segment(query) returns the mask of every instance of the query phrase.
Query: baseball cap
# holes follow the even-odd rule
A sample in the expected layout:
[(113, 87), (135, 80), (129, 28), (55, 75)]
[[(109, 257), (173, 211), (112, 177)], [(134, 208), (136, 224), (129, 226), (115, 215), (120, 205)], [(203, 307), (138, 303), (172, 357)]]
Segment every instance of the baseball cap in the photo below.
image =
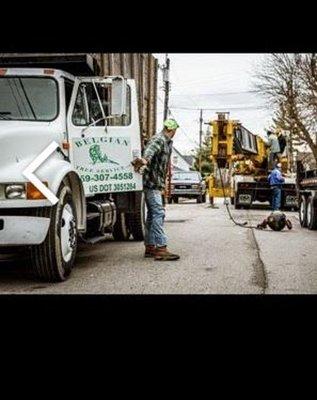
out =
[(164, 121), (164, 127), (165, 127), (170, 130), (178, 129), (179, 125), (176, 121), (175, 119), (168, 119)]

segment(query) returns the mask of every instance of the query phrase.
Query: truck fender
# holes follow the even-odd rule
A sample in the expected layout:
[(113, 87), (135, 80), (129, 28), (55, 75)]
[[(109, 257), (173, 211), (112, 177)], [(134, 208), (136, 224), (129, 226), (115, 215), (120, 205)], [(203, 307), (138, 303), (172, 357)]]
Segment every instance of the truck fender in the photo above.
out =
[(86, 200), (82, 182), (78, 174), (68, 161), (52, 157), (45, 162), (38, 170), (35, 174), (43, 181), (48, 181), (49, 189), (56, 195), (63, 180), (68, 179), (73, 194), (73, 198), (76, 209), (77, 225), (79, 231), (86, 231)]

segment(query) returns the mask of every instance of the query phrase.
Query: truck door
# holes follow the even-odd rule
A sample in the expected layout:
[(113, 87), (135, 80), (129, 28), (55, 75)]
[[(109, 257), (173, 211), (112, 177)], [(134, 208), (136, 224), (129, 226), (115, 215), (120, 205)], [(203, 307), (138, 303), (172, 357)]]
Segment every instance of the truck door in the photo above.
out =
[[(110, 77), (106, 79), (96, 77), (94, 78), (77, 78), (75, 84), (67, 119), (68, 135), (70, 146), (70, 158), (73, 165), (83, 182), (86, 196), (102, 193), (128, 192), (142, 190), (142, 176), (134, 171), (131, 162), (135, 156), (141, 156), (141, 145), (135, 86), (133, 81), (122, 85), (123, 77)], [(121, 83), (117, 80), (121, 78)]]

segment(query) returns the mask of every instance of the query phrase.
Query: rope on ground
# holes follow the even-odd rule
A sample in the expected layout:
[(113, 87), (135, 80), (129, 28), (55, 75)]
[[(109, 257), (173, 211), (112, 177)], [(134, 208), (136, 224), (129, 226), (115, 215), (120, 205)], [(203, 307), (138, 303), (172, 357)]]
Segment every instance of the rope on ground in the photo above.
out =
[(248, 225), (248, 222), (237, 222), (233, 217), (229, 206), (229, 202), (226, 195), (224, 186), (223, 179), (220, 167), (219, 166), (217, 162), (217, 167), (219, 172), (222, 189), (223, 193), (224, 201), (225, 206), (230, 219), (236, 225), (245, 228), (250, 229), (254, 229), (263, 230), (257, 226), (253, 225)]

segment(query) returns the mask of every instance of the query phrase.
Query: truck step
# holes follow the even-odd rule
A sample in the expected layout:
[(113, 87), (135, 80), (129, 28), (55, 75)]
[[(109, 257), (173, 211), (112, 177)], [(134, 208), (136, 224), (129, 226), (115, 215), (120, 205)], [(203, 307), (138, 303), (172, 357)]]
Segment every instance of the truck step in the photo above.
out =
[(86, 218), (87, 216), (87, 220), (90, 220), (96, 218), (100, 218), (100, 213), (96, 212), (88, 212)]

